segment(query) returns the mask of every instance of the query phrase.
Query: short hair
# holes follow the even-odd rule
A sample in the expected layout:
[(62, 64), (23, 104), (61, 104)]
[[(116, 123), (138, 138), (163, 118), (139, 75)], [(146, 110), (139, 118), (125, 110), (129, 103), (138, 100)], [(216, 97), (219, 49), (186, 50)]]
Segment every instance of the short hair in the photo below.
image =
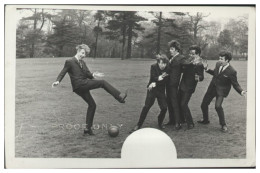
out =
[(77, 51), (81, 51), (79, 50), (84, 49), (86, 53), (87, 52), (90, 52), (90, 48), (87, 46), (89, 45), (83, 44), (79, 45), (76, 46)]
[(200, 47), (196, 45), (193, 45), (189, 47), (189, 50), (195, 50), (195, 54), (196, 54), (200, 55), (201, 53), (201, 48)]
[(228, 60), (229, 63), (232, 58), (232, 56), (231, 52), (227, 51), (221, 51), (219, 54), (219, 56), (224, 57), (225, 57), (225, 60)]
[(174, 47), (179, 53), (181, 49), (180, 47), (180, 43), (178, 41), (174, 40), (173, 40), (169, 42), (168, 45), (170, 47)]
[(156, 57), (157, 63), (161, 63), (159, 62), (161, 61), (166, 64), (168, 64), (169, 60), (167, 56), (164, 54), (161, 55), (160, 54), (156, 55)]

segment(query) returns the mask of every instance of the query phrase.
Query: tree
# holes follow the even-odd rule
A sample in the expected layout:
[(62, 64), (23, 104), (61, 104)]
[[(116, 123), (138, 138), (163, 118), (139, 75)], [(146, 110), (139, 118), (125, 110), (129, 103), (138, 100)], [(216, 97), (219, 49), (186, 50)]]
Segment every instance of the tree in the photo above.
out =
[[(121, 43), (122, 42), (121, 54), (121, 58), (123, 61), (124, 57), (125, 44), (126, 38), (126, 31), (127, 27), (126, 16), (126, 12), (124, 11), (110, 11), (106, 14), (110, 17), (110, 21), (109, 19), (107, 25), (105, 28), (109, 30), (104, 33), (106, 34), (108, 39), (114, 40), (118, 39)], [(120, 40), (120, 38), (122, 35), (122, 40)]]
[(26, 43), (26, 35), (28, 31), (28, 25), (21, 21), (20, 22), (16, 31), (16, 57), (19, 58), (23, 58), (28, 57), (28, 56), (30, 52), (30, 45)]
[[(143, 27), (145, 27), (145, 33), (140, 39), (139, 48), (140, 46), (141, 56), (143, 53), (145, 57), (150, 57), (148, 58), (154, 57), (154, 54), (161, 53), (165, 54), (169, 54), (168, 43), (170, 41), (174, 39), (179, 41), (184, 49), (188, 48), (191, 44), (192, 40), (190, 35), (189, 32), (189, 23), (183, 19), (185, 15), (184, 13), (176, 12), (172, 12), (168, 13), (164, 12), (160, 18), (160, 12), (149, 12), (152, 13), (155, 18), (152, 22), (142, 22)], [(160, 25), (160, 30), (159, 28)]]
[(211, 14), (206, 14), (206, 15), (202, 13), (198, 12), (194, 15), (190, 15), (188, 12), (187, 15), (188, 15), (190, 19), (189, 24), (190, 22), (191, 33), (192, 31), (193, 35), (194, 44), (197, 44), (198, 41), (197, 36), (198, 38), (198, 33), (202, 30), (203, 30), (207, 29), (208, 25), (205, 24), (203, 20), (204, 18), (209, 16)]
[(100, 11), (100, 10), (96, 12), (94, 16), (94, 20), (97, 21), (97, 25), (93, 30), (95, 34), (96, 37), (94, 49), (95, 49), (94, 52), (94, 59), (96, 56), (98, 41), (98, 37), (101, 32), (102, 34), (102, 28), (100, 26), (100, 22), (104, 20), (105, 20), (105, 11)]
[(132, 44), (132, 39), (133, 37), (137, 37), (138, 35), (136, 31), (143, 31), (144, 29), (139, 22), (147, 20), (143, 17), (139, 16), (136, 11), (129, 11), (125, 12), (125, 17), (126, 23), (128, 27), (127, 32), (128, 36), (128, 40), (127, 53), (126, 58), (131, 58)]
[[(48, 36), (47, 43), (50, 49), (51, 47), (53, 54), (59, 57), (66, 56), (72, 56), (74, 52), (72, 51), (74, 50), (76, 45), (80, 43), (79, 34), (79, 29), (72, 21), (68, 20), (66, 20), (66, 16), (63, 20), (59, 21), (53, 21), (54, 23), (54, 28), (53, 26), (54, 33)], [(64, 47), (67, 46), (68, 48), (64, 53)]]
[(162, 20), (162, 12), (157, 12), (159, 13), (153, 12), (149, 12), (152, 14), (153, 14), (156, 19), (151, 21), (156, 24), (158, 28), (157, 31), (157, 41), (156, 50), (156, 54), (159, 54), (160, 52), (160, 48), (161, 36)]
[(222, 33), (221, 31), (218, 39), (218, 42), (220, 45), (221, 46), (225, 49), (230, 50), (234, 44), (234, 43), (232, 39), (230, 31), (225, 29), (224, 31), (223, 29)]
[(243, 54), (247, 54), (248, 48), (248, 17), (246, 14), (245, 16), (241, 16), (235, 19), (230, 19), (228, 23), (226, 24), (224, 28), (230, 31), (231, 36), (234, 43), (232, 50), (236, 55), (240, 54), (245, 55)]
[[(163, 47), (167, 48), (167, 51), (169, 54), (168, 49), (168, 42), (173, 39), (179, 41), (181, 45), (182, 53), (183, 53), (187, 52), (185, 50), (189, 48), (189, 47), (192, 43), (192, 38), (189, 32), (190, 30), (190, 23), (186, 20), (185, 15), (186, 17), (185, 13), (177, 12), (171, 12), (170, 14), (169, 12), (171, 18), (165, 20), (164, 28), (164, 32), (166, 35), (165, 41)], [(164, 51), (166, 51), (165, 49)]]
[[(32, 23), (32, 27), (30, 32), (28, 32), (26, 37), (29, 39), (30, 45), (30, 55), (29, 53), (30, 58), (33, 58), (35, 55), (35, 46), (37, 42), (37, 40), (41, 39), (42, 35), (42, 33), (41, 31), (43, 27), (46, 20), (46, 18), (50, 18), (51, 15), (47, 13), (44, 12), (44, 8), (43, 10), (42, 8), (40, 13), (38, 8), (37, 10), (36, 8), (34, 9), (29, 9), (33, 12), (32, 16), (22, 18), (23, 21), (30, 21)], [(23, 9), (18, 9), (21, 10), (25, 10)]]

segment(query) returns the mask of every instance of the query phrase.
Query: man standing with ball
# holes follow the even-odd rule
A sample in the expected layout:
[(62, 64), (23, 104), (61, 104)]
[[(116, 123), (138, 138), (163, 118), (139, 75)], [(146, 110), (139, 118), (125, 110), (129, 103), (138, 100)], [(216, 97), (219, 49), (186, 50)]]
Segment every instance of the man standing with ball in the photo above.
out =
[(126, 100), (127, 95), (126, 93), (122, 93), (115, 88), (107, 82), (104, 80), (98, 80), (94, 78), (97, 77), (102, 77), (105, 75), (102, 73), (97, 72), (91, 73), (89, 70), (86, 64), (83, 60), (84, 57), (89, 54), (90, 50), (90, 49), (87, 45), (83, 44), (76, 47), (77, 51), (76, 55), (72, 58), (66, 60), (64, 67), (58, 76), (56, 80), (57, 81), (52, 84), (52, 87), (56, 87), (62, 80), (68, 71), (69, 76), (70, 76), (73, 92), (74, 92), (78, 95), (83, 98), (83, 99), (88, 105), (88, 107), (86, 119), (86, 129), (84, 129), (84, 134), (94, 135), (94, 134), (91, 128), (93, 124), (93, 121), (96, 108), (96, 104), (93, 98), (90, 93), (90, 89), (91, 90), (99, 88), (102, 88), (107, 92), (110, 94), (117, 100), (121, 103), (125, 103), (125, 98)]

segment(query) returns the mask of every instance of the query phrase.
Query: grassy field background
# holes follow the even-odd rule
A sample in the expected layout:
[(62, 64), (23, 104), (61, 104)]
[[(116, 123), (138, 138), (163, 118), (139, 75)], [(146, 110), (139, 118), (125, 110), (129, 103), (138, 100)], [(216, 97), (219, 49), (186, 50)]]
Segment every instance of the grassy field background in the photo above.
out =
[[(55, 80), (63, 66), (66, 58), (44, 58), (38, 59), (16, 59), (16, 98), (15, 133), (16, 137), (15, 142), (15, 157), (44, 158), (120, 158), (121, 148), (130, 131), (137, 123), (146, 95), (146, 87), (149, 77), (150, 65), (156, 62), (153, 60), (143, 60), (97, 59), (84, 59), (92, 72), (97, 71), (105, 73), (103, 78), (122, 91), (128, 90), (129, 95), (126, 104), (119, 103), (102, 89), (92, 90), (91, 92), (97, 104), (97, 108), (94, 120), (95, 128), (94, 132), (96, 136), (84, 136), (83, 131), (85, 120), (85, 116), (87, 109), (87, 104), (78, 96), (72, 92), (72, 90), (68, 73), (57, 88), (52, 89), (51, 85)], [(167, 127), (164, 132), (170, 136), (175, 144), (177, 150), (178, 158), (246, 158), (246, 99), (240, 95), (232, 88), (228, 98), (225, 99), (223, 104), (226, 120), (229, 130), (227, 133), (222, 133), (219, 126), (218, 117), (214, 108), (214, 102), (210, 105), (209, 112), (211, 124), (205, 126), (195, 123), (195, 128), (188, 131), (184, 128), (179, 131), (175, 131), (173, 127)], [(202, 118), (200, 104), (212, 77), (206, 73), (204, 81), (198, 84), (197, 88), (191, 99), (189, 106), (191, 110), (194, 122)], [(247, 61), (232, 61), (231, 64), (238, 72), (238, 80), (242, 88), (246, 89), (247, 77)], [(157, 116), (159, 112), (157, 101), (149, 113), (143, 127), (157, 128)], [(109, 137), (106, 129), (110, 124), (122, 126), (118, 137), (114, 138)], [(209, 61), (209, 67), (214, 68), (215, 61)], [(168, 112), (165, 121), (168, 122)]]

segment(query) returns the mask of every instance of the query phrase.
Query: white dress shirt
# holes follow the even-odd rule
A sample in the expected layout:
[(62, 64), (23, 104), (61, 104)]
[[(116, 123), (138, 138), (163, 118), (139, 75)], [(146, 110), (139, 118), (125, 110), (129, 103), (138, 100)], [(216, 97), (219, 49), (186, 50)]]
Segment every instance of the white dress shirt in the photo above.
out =
[(229, 65), (229, 63), (226, 63), (228, 64), (224, 66), (220, 66), (219, 70), (219, 74), (222, 70), (222, 73)]

